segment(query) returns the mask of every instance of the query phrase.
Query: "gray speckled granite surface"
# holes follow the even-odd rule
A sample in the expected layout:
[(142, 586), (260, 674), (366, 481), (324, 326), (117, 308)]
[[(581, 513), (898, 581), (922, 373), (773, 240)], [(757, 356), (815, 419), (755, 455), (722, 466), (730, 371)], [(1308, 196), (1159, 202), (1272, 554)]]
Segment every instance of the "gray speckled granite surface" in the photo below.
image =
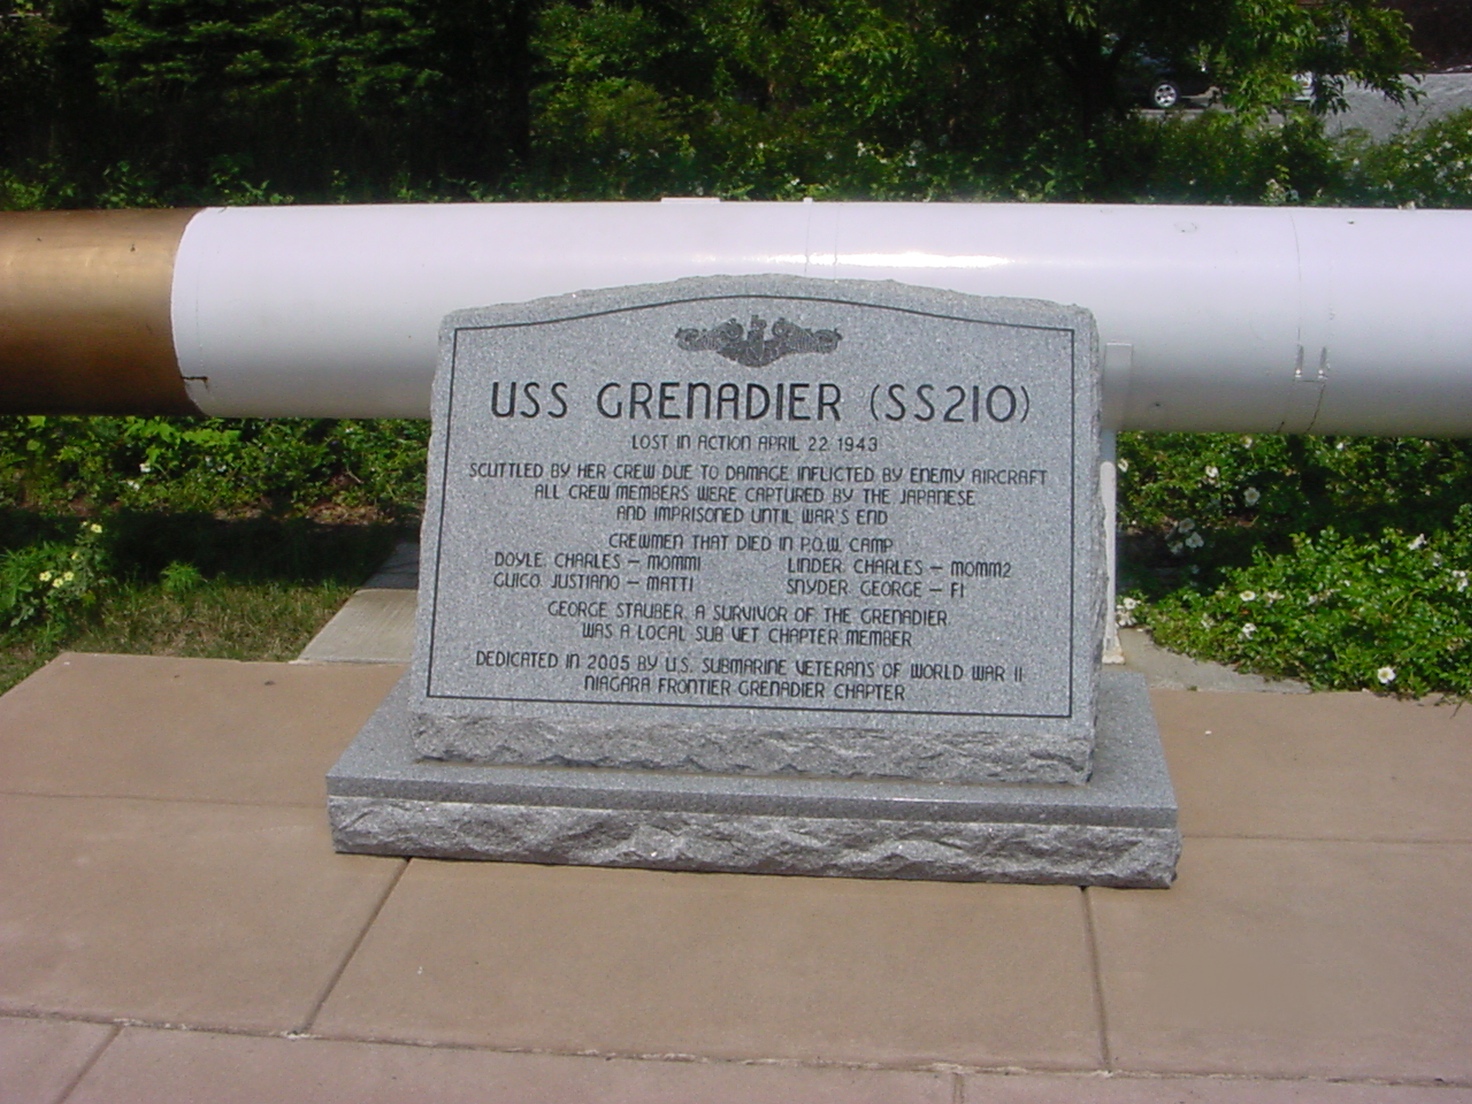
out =
[(1098, 495), (1098, 341), (1088, 312), (1032, 300), (988, 299), (885, 282), (757, 276), (706, 278), (590, 292), (452, 314), (443, 327), (424, 531), (411, 729), (420, 754), (449, 760), (715, 772), (1056, 782), (1081, 780), (1089, 770), (1104, 601), (1101, 513)]
[(441, 333), (414, 659), (403, 680), (328, 777), (334, 840), (341, 851), (710, 870), (1155, 886), (1170, 884), (1179, 847), (1175, 807), (1143, 681), (1116, 673), (1099, 682), (1105, 587), (1098, 471), (1098, 344), (1088, 312), (1038, 301), (986, 299), (891, 283), (751, 276), (602, 290), (450, 315)]
[(981, 785), (548, 767), (492, 766), (419, 759), (404, 736), (409, 689), (402, 681), (328, 775), (329, 809), (337, 848), (354, 852), (689, 869), (1148, 886), (1169, 885), (1180, 848), (1175, 801), (1143, 679), (1132, 673), (1106, 670), (1101, 681), (1099, 730), (1092, 778), (1085, 784), (1006, 783)]

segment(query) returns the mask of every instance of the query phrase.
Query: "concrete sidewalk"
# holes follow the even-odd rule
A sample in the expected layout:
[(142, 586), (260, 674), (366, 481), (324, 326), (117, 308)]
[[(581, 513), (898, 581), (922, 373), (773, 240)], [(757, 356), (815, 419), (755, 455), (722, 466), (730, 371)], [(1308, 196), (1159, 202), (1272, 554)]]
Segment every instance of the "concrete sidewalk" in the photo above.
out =
[(0, 1102), (19, 1101), (809, 1101), (1472, 1101), (1472, 712), (1361, 695), (1153, 691), (1181, 807), (1186, 849), (1178, 883), (1167, 891), (779, 878), (404, 860), (333, 854), (323, 806), (323, 774), (400, 672), (396, 665), (255, 663), (67, 654), (0, 699)]

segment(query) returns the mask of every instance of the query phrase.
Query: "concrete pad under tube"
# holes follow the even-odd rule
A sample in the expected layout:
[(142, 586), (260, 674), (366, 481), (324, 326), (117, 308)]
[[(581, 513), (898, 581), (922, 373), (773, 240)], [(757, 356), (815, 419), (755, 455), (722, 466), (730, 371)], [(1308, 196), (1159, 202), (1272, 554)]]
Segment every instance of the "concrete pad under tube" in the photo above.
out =
[(329, 810), (336, 848), (347, 852), (694, 870), (1153, 887), (1170, 885), (1180, 848), (1175, 801), (1143, 678), (1128, 672), (1103, 673), (1094, 773), (1086, 785), (962, 784), (632, 771), (559, 767), (506, 767), (416, 759), (406, 731), (407, 686), (399, 684), (328, 775)]

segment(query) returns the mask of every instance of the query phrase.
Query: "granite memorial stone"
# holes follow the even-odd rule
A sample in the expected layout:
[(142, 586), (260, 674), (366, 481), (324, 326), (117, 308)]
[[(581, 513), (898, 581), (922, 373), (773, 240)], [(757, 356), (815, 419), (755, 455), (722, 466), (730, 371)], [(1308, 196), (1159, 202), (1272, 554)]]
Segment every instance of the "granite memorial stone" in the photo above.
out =
[(888, 283), (769, 276), (704, 278), (460, 312), (445, 320), (436, 386), (415, 657), (406, 677), (328, 778), (335, 839), (342, 850), (704, 869), (1168, 885), (1179, 847), (1174, 804), (1142, 684), (1126, 675), (1100, 680), (1105, 584), (1098, 464), (1099, 379), (1096, 332), (1087, 311), (1034, 301), (985, 299)]

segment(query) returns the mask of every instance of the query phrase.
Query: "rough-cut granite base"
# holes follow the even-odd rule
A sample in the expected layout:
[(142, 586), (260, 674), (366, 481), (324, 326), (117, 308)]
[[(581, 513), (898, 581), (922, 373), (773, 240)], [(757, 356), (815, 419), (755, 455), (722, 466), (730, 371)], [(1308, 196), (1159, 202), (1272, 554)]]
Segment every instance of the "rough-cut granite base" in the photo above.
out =
[(713, 871), (1153, 887), (1169, 886), (1180, 850), (1175, 803), (1143, 679), (1132, 673), (1103, 672), (1093, 778), (1083, 785), (978, 784), (740, 776), (579, 768), (471, 765), (415, 758), (408, 735), (407, 687), (397, 687), (327, 777), (334, 845), (346, 852)]
[(926, 733), (910, 728), (879, 729), (788, 725), (743, 728), (705, 723), (579, 724), (512, 716), (440, 715), (417, 711), (409, 713), (414, 747), (423, 758), (471, 763), (769, 775), (793, 774), (845, 778), (900, 778), (942, 782), (1017, 782), (1074, 783), (1088, 777), (1093, 739), (1081, 731), (1063, 731), (1056, 734), (975, 731)]

